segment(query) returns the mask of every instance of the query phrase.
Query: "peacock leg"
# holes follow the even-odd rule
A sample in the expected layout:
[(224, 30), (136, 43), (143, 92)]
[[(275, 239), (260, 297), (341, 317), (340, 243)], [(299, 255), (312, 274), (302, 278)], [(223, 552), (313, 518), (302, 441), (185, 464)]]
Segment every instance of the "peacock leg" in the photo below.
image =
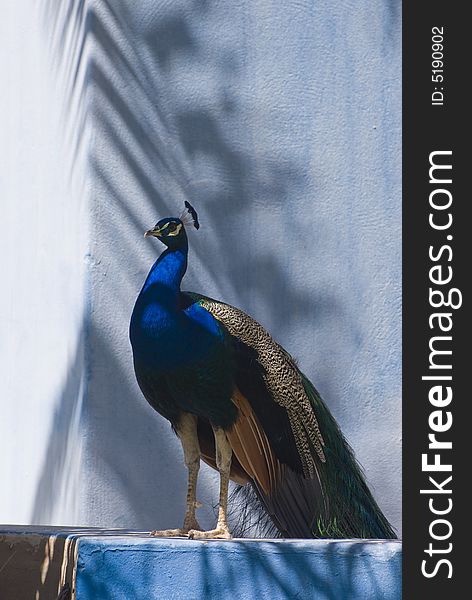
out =
[(188, 471), (188, 481), (186, 505), (186, 511), (182, 528), (153, 531), (150, 535), (158, 537), (174, 537), (187, 536), (189, 531), (200, 530), (201, 528), (196, 518), (195, 513), (198, 504), (196, 499), (197, 481), (200, 464), (200, 451), (197, 432), (197, 417), (188, 413), (183, 413), (178, 426), (176, 429), (182, 444), (184, 454), (184, 458)]
[(228, 491), (230, 470), (231, 466), (232, 450), (223, 428), (213, 427), (216, 449), (216, 462), (218, 470), (220, 474), (220, 489), (218, 519), (216, 529), (205, 531), (197, 530), (193, 529), (188, 532), (188, 537), (194, 539), (207, 539), (211, 538), (220, 539), (231, 539), (231, 534), (228, 527), (227, 518)]

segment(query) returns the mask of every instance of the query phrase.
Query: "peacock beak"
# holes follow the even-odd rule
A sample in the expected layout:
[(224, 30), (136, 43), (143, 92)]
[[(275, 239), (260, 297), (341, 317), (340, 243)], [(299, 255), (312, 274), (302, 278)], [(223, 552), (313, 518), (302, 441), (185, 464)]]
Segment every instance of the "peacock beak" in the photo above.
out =
[(149, 230), (144, 233), (144, 237), (159, 237), (161, 236), (160, 229), (156, 227), (154, 228)]

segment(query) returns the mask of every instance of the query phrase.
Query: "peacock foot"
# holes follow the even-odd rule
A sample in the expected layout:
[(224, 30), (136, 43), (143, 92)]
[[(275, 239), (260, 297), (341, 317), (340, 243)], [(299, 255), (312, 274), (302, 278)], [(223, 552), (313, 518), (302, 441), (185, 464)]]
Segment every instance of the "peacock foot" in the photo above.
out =
[(188, 531), (188, 535), (189, 539), (232, 539), (232, 536), (228, 528), (224, 527), (219, 527), (212, 530), (207, 531), (203, 531), (194, 529)]
[(184, 523), (182, 528), (162, 530), (156, 530), (151, 532), (150, 535), (154, 537), (188, 537), (190, 531), (196, 531), (201, 532), (201, 528), (197, 520), (193, 516), (193, 518), (184, 519)]
[(178, 529), (155, 530), (150, 533), (150, 536), (155, 537), (187, 537), (188, 530), (181, 528), (176, 528)]

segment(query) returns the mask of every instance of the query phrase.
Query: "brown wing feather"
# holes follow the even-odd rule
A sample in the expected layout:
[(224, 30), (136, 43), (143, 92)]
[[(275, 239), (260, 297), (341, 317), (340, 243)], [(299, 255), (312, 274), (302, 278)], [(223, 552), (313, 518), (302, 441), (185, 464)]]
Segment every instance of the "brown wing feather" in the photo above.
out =
[(258, 483), (261, 489), (267, 494), (274, 488), (276, 482), (278, 461), (274, 455), (267, 437), (247, 399), (236, 388), (232, 399), (239, 411), (239, 416), (233, 427), (226, 433), (234, 454), (249, 476)]
[[(281, 466), (271, 448), (269, 441), (248, 400), (236, 389), (231, 399), (238, 408), (239, 416), (232, 428), (226, 432), (230, 444), (233, 451), (233, 456), (230, 476), (232, 480), (241, 485), (245, 485), (253, 480), (265, 494), (269, 494), (275, 487), (281, 471)], [(216, 463), (214, 437), (209, 423), (199, 419), (198, 432), (201, 455), (202, 460), (213, 468), (217, 469)]]
[[(201, 459), (211, 467), (217, 471), (216, 459), (215, 442), (213, 431), (209, 422), (206, 419), (198, 418), (198, 436), (200, 449)], [(234, 455), (231, 464), (230, 478), (236, 483), (240, 485), (245, 485), (251, 482), (251, 478), (235, 456)]]
[(310, 537), (310, 532), (312, 509), (316, 510), (320, 497), (320, 490), (317, 479), (305, 479), (292, 471), (280, 462), (275, 455), (268, 439), (259, 421), (248, 400), (237, 388), (232, 399), (238, 408), (239, 414), (238, 418), (232, 429), (226, 432), (233, 451), (233, 459), (239, 463), (251, 479), (268, 513), (278, 529), (282, 534), (287, 535), (292, 532), (291, 537)]

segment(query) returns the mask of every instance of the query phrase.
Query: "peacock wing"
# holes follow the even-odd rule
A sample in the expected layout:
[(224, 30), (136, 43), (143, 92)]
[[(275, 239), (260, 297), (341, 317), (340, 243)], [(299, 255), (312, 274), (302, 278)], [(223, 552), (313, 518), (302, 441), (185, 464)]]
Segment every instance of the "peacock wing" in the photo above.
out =
[(236, 365), (236, 382), (242, 396), (248, 400), (263, 428), (279, 460), (297, 470), (301, 469), (306, 478), (315, 478), (317, 470), (316, 459), (325, 463), (324, 442), (312, 404), (304, 388), (303, 377), (292, 358), (270, 335), (258, 322), (241, 310), (228, 304), (198, 294), (186, 292), (185, 296), (193, 302), (197, 302), (222, 324), (232, 338)]

